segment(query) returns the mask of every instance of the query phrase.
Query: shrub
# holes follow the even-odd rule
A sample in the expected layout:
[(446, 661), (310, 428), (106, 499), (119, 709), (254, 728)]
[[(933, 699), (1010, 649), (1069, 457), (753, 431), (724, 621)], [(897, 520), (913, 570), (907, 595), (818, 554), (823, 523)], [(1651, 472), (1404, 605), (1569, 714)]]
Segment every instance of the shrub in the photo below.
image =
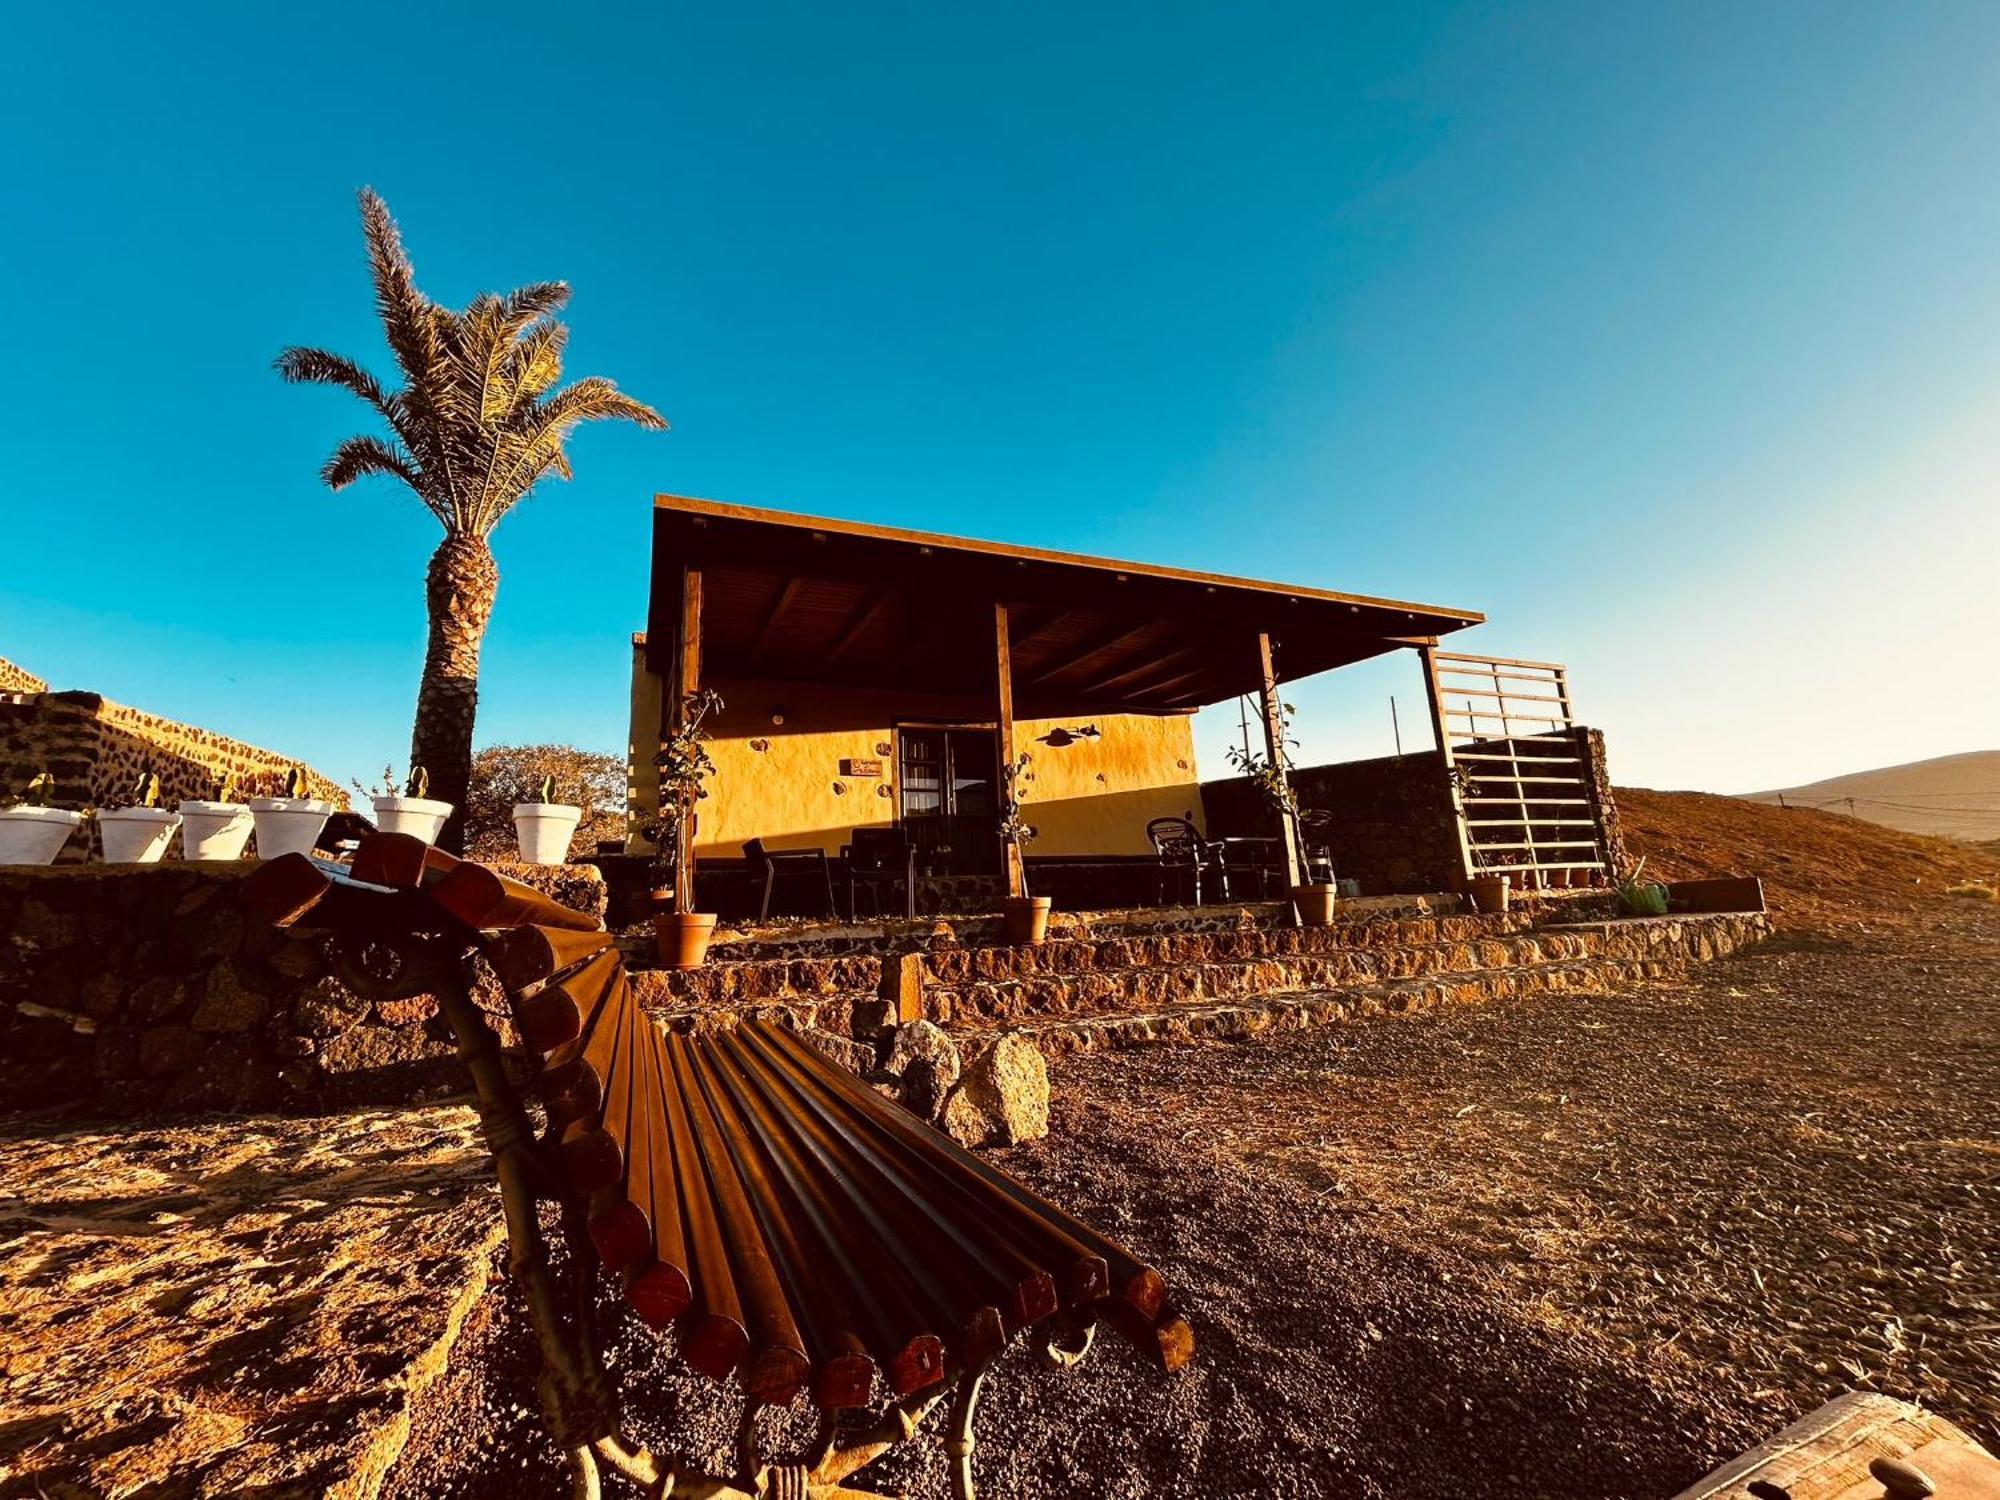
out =
[(488, 746), (475, 753), (466, 808), (466, 854), (475, 859), (515, 859), (516, 841), (512, 810), (516, 803), (542, 801), (544, 778), (553, 778), (556, 801), (580, 805), (584, 812), (571, 849), (578, 854), (591, 854), (599, 841), (624, 839), (627, 771), (623, 758), (558, 744)]

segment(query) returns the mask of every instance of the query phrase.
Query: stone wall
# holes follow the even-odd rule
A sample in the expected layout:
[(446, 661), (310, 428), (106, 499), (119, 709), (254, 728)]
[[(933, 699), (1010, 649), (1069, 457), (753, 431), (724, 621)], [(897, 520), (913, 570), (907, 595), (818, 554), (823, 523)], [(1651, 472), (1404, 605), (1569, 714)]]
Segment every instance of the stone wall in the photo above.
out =
[(4, 658), (0, 658), (0, 693), (31, 694), (47, 692), (48, 688), (47, 682), (35, 676), (16, 664)]
[[(1291, 778), (1302, 812), (1309, 815), (1309, 844), (1329, 846), (1337, 877), (1359, 879), (1364, 895), (1411, 894), (1455, 890), (1462, 884), (1462, 863), (1449, 785), (1436, 752), (1296, 769)], [(1204, 783), (1201, 789), (1210, 837), (1274, 835), (1276, 822), (1246, 778)]]
[[(254, 863), (237, 864), (11, 867), (0, 871), (0, 1093), (17, 1108), (73, 1104), (93, 1112), (124, 1114), (148, 1110), (317, 1110), (357, 1103), (397, 1102), (455, 1092), (465, 1085), (431, 996), (371, 1005), (332, 973), (323, 941), (248, 924), (238, 906), (238, 891)], [(497, 866), (503, 873), (530, 882), (568, 906), (603, 914), (603, 883), (589, 866)]]
[[(142, 771), (150, 769), (161, 777), (161, 804), (170, 808), (181, 799), (210, 797), (216, 776), (227, 771), (238, 775), (240, 796), (278, 794), (293, 762), (281, 754), (81, 692), (40, 693), (0, 698), (0, 797), (18, 794), (37, 773), (47, 769), (56, 781), (55, 805), (72, 808), (116, 805), (128, 798)], [(67, 863), (81, 862), (97, 851), (96, 828), (88, 824), (66, 844), (60, 858)], [(308, 769), (313, 794), (345, 808), (348, 795), (329, 778)]]

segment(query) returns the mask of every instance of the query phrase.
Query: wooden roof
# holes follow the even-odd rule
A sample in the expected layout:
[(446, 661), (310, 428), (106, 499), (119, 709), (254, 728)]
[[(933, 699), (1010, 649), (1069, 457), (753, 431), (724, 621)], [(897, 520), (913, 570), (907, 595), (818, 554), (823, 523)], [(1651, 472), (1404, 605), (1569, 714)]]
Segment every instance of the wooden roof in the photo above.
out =
[(662, 494), (655, 501), (648, 664), (666, 674), (676, 624), (677, 579), (682, 566), (703, 572), (703, 675), (744, 675), (982, 696), (994, 692), (993, 604), (1009, 604), (1017, 713), (1024, 716), (1183, 712), (1257, 690), (1256, 633), (1272, 634), (1280, 679), (1293, 681), (1483, 621), (1475, 612), (806, 516)]

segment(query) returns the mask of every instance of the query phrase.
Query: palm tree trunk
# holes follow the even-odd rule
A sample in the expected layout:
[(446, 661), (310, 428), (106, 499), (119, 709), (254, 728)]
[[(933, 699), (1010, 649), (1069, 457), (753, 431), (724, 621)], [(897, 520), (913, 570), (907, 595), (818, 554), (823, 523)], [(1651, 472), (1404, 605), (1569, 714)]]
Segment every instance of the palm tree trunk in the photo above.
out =
[(491, 551), (484, 538), (449, 532), (429, 562), (426, 580), (429, 634), (412, 738), (411, 765), (423, 765), (430, 774), (430, 796), (453, 803), (455, 809), (438, 838), (439, 847), (454, 853), (463, 851), (464, 813), (470, 780), (480, 652), (496, 596), (499, 574)]

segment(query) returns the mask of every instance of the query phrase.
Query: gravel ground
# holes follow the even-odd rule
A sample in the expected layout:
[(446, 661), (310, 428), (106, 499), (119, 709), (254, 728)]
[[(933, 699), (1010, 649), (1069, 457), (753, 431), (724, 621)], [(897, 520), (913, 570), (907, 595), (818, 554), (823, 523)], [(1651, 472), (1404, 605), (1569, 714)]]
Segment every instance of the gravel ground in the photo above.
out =
[[(1079, 1372), (1055, 1373), (1015, 1353), (982, 1408), (979, 1469), (987, 1496), (1462, 1496), (1658, 1500), (1831, 1395), (1858, 1386), (1925, 1401), (1990, 1443), (1999, 1438), (2000, 1142), (1991, 1138), (2000, 1091), (2000, 908), (1966, 902), (1842, 943), (1785, 936), (1679, 984), (1611, 997), (1550, 999), (1233, 1044), (1168, 1047), (1074, 1059), (1058, 1072), (1056, 1129), (1048, 1141), (998, 1154), (1008, 1168), (1157, 1259), (1186, 1305), (1199, 1339), (1195, 1367), (1166, 1379), (1108, 1343)], [(398, 1495), (555, 1495), (560, 1479), (540, 1451), (519, 1323), (497, 1302), (418, 1429)], [(663, 1344), (628, 1328), (618, 1342), (630, 1389), (653, 1388), (684, 1443), (721, 1462), (732, 1402), (675, 1369)], [(877, 1472), (916, 1499), (945, 1493), (933, 1445)]]

